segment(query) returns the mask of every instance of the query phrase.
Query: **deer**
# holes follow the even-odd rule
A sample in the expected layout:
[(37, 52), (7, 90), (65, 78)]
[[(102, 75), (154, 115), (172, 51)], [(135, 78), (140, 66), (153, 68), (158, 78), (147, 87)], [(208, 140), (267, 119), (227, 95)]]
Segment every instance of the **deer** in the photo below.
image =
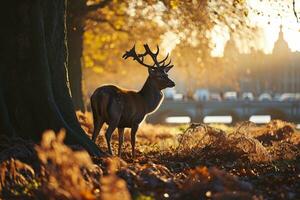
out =
[[(157, 52), (152, 52), (147, 43), (144, 46), (145, 52), (141, 54), (136, 53), (135, 45), (121, 57), (124, 59), (131, 58), (148, 69), (148, 76), (143, 86), (139, 91), (127, 90), (114, 85), (105, 85), (100, 87), (95, 90), (90, 99), (93, 116), (94, 130), (93, 129), (92, 140), (95, 142), (98, 135), (104, 123), (108, 125), (105, 136), (109, 154), (112, 155), (111, 142), (110, 143), (112, 134), (117, 127), (118, 131), (118, 156), (121, 157), (121, 153), (124, 136), (124, 128), (131, 128), (131, 136), (132, 158), (135, 159), (135, 152), (136, 134), (140, 124), (144, 120), (146, 116), (156, 111), (160, 105), (163, 99), (163, 95), (162, 90), (169, 87), (170, 88), (175, 86), (175, 84), (168, 76), (168, 72), (174, 65), (171, 64), (171, 59), (166, 64), (169, 54), (163, 59), (159, 61), (158, 56), (160, 50), (157, 44)], [(153, 62), (153, 64), (146, 64), (143, 59), (148, 55)]]

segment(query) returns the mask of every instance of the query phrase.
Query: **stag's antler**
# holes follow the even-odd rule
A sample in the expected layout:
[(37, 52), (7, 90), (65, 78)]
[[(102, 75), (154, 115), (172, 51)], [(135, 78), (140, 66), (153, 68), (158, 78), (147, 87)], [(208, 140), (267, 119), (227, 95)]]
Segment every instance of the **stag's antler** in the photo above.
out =
[[(165, 64), (165, 61), (168, 59), (169, 53), (163, 60), (159, 61), (158, 62), (157, 57), (158, 55), (160, 50), (158, 44), (156, 53), (153, 53), (150, 49), (148, 45), (149, 44), (144, 44), (145, 52), (142, 54), (137, 54), (135, 50), (135, 44), (131, 50), (125, 52), (125, 54), (121, 57), (125, 59), (126, 59), (129, 57), (133, 57), (133, 60), (136, 60), (141, 64), (149, 68), (151, 68), (153, 69), (156, 64), (156, 67), (165, 69), (167, 67), (171, 68), (173, 65), (170, 66), (171, 62), (171, 59), (168, 64)], [(152, 65), (152, 66), (145, 63), (144, 62), (144, 57), (146, 56), (149, 55), (152, 59), (154, 61), (154, 65)]]
[(122, 58), (127, 59), (128, 57), (132, 57), (134, 61), (135, 60), (138, 61), (140, 64), (149, 68), (154, 68), (154, 66), (149, 65), (145, 63), (144, 62), (144, 57), (148, 54), (147, 51), (143, 54), (137, 54), (135, 50), (135, 44), (132, 49), (128, 51), (126, 51), (124, 55), (123, 54)]

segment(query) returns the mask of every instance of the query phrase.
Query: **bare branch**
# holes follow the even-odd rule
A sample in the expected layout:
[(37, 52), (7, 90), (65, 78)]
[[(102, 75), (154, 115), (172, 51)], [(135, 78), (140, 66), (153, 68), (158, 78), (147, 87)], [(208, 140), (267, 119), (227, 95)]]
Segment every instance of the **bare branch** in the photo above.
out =
[(299, 21), (299, 20), (296, 10), (295, 0), (293, 0), (293, 11), (295, 16), (297, 20), (298, 23)]
[(100, 2), (99, 3), (90, 5), (86, 7), (85, 11), (88, 12), (96, 11), (97, 9), (102, 8), (106, 6), (112, 2), (112, 0), (104, 0)]
[(128, 34), (132, 33), (130, 31), (125, 29), (116, 27), (114, 23), (109, 20), (104, 18), (100, 18), (95, 16), (88, 16), (89, 19), (94, 21), (102, 23), (106, 23), (115, 31), (119, 32), (123, 32)]

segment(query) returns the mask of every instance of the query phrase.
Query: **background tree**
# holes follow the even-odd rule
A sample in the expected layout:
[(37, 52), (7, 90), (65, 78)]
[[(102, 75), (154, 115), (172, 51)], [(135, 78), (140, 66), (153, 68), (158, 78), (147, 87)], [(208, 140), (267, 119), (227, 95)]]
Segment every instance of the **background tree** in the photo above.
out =
[[(260, 11), (255, 12), (255, 7), (250, 7), (247, 1), (234, 0), (216, 1), (198, 1), (190, 0), (186, 1), (170, 0), (127, 0), (123, 1), (119, 0), (110, 1), (100, 0), (70, 0), (69, 25), (69, 38), (70, 50), (69, 62), (73, 63), (70, 67), (70, 82), (74, 83), (71, 88), (76, 109), (83, 110), (81, 78), (81, 70), (83, 70), (84, 84), (90, 94), (99, 84), (111, 82), (128, 87), (133, 87), (143, 80), (146, 73), (135, 64), (130, 63), (130, 67), (126, 67), (124, 62), (120, 58), (124, 50), (131, 47), (135, 43), (139, 45), (146, 42), (150, 44), (160, 44), (165, 47), (165, 51), (171, 51), (177, 68), (172, 75), (191, 74), (186, 76), (190, 78), (179, 81), (194, 80), (190, 88), (208, 87), (208, 82), (203, 81), (208, 75), (217, 72), (217, 76), (212, 77), (209, 81), (214, 83), (221, 78), (222, 82), (236, 88), (237, 84), (236, 70), (232, 69), (230, 75), (223, 76), (226, 72), (226, 66), (236, 64), (231, 61), (212, 58), (210, 54), (215, 45), (211, 34), (219, 27), (219, 32), (229, 33), (228, 37), (247, 45), (249, 49), (254, 48), (254, 38), (261, 36), (258, 29), (249, 22), (249, 12), (267, 15)], [(194, 63), (190, 64), (190, 59), (181, 58), (183, 54), (192, 55)], [(133, 81), (130, 77), (132, 72), (138, 75)], [(88, 102), (89, 93), (85, 94), (85, 101)], [(286, 5), (281, 6), (286, 10)], [(82, 68), (78, 67), (81, 62)], [(198, 73), (187, 73), (194, 71)], [(282, 13), (277, 15), (282, 17)]]
[[(246, 39), (251, 39), (254, 35), (255, 28), (250, 26), (247, 19), (248, 11), (245, 1), (228, 0), (224, 1), (178, 1), (174, 0), (140, 1), (127, 0), (117, 4), (112, 3), (108, 6), (90, 13), (87, 15), (85, 24), (83, 58), (84, 62), (84, 78), (89, 92), (93, 91), (100, 84), (112, 82), (127, 87), (134, 87), (146, 77), (146, 71), (134, 63), (126, 63), (120, 58), (125, 50), (132, 47), (135, 42), (139, 48), (144, 43), (155, 45), (159, 43), (163, 51), (172, 53), (172, 59), (177, 68), (170, 73), (175, 76), (177, 81), (186, 82), (190, 84), (182, 84), (182, 87), (188, 86), (192, 90), (200, 86), (207, 86), (208, 82), (201, 78), (206, 77), (208, 73), (212, 73), (214, 69), (219, 75), (209, 82), (214, 83), (222, 78), (222, 74), (224, 63), (217, 59), (211, 57), (211, 51), (215, 45), (212, 41), (211, 33), (216, 26), (221, 27), (235, 37), (240, 38), (244, 35)], [(223, 77), (223, 83), (232, 84), (233, 80), (228, 81), (229, 78), (234, 79), (234, 72), (229, 76)], [(135, 73), (135, 79), (129, 78)]]
[(68, 65), (70, 85), (71, 93), (74, 106), (76, 110), (84, 111), (85, 109), (83, 101), (82, 78), (82, 61), (83, 39), (83, 35), (85, 27), (85, 20), (88, 13), (104, 7), (111, 3), (111, 0), (106, 0), (95, 2), (92, 4), (88, 4), (87, 0), (69, 0), (67, 11), (67, 27), (68, 33), (67, 31), (68, 45)]
[(67, 132), (67, 143), (80, 144), (92, 154), (101, 156), (101, 152), (97, 147), (88, 137), (81, 128), (77, 120), (69, 93), (67, 74), (66, 56), (65, 25), (65, 1), (59, 0), (11, 0), (2, 3), (1, 12), (1, 22), (2, 26), (0, 34), (1, 44), (0, 81), (0, 127), (1, 133), (10, 136), (16, 135), (30, 140), (39, 141), (42, 132), (49, 128), (57, 131), (62, 128), (65, 128)]

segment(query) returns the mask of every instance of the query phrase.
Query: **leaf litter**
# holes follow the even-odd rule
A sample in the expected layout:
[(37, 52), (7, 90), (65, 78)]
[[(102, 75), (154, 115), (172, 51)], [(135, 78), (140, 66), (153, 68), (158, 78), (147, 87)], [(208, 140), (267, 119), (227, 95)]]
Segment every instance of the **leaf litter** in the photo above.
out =
[[(122, 159), (114, 156), (105, 158), (90, 157), (86, 151), (67, 146), (63, 142), (65, 135), (64, 130), (57, 133), (50, 131), (45, 132), (41, 143), (37, 145), (18, 139), (10, 139), (3, 137), (0, 146), (0, 181), (1, 199), (82, 199), (91, 200), (95, 199), (110, 200), (119, 199), (123, 200), (132, 199), (142, 200), (161, 199), (300, 199), (300, 134), (291, 123), (276, 120), (264, 125), (259, 126), (249, 122), (243, 122), (234, 126), (216, 125), (209, 125), (198, 123), (174, 127), (144, 124), (139, 129), (137, 137), (137, 155), (135, 160), (131, 159), (130, 134), (126, 130)], [(91, 114), (78, 112), (77, 116), (84, 130), (90, 136), (93, 129), (92, 125)], [(98, 138), (97, 143), (102, 150), (107, 151), (103, 134), (104, 129)], [(118, 145), (117, 134), (113, 134), (113, 148), (115, 155)]]

